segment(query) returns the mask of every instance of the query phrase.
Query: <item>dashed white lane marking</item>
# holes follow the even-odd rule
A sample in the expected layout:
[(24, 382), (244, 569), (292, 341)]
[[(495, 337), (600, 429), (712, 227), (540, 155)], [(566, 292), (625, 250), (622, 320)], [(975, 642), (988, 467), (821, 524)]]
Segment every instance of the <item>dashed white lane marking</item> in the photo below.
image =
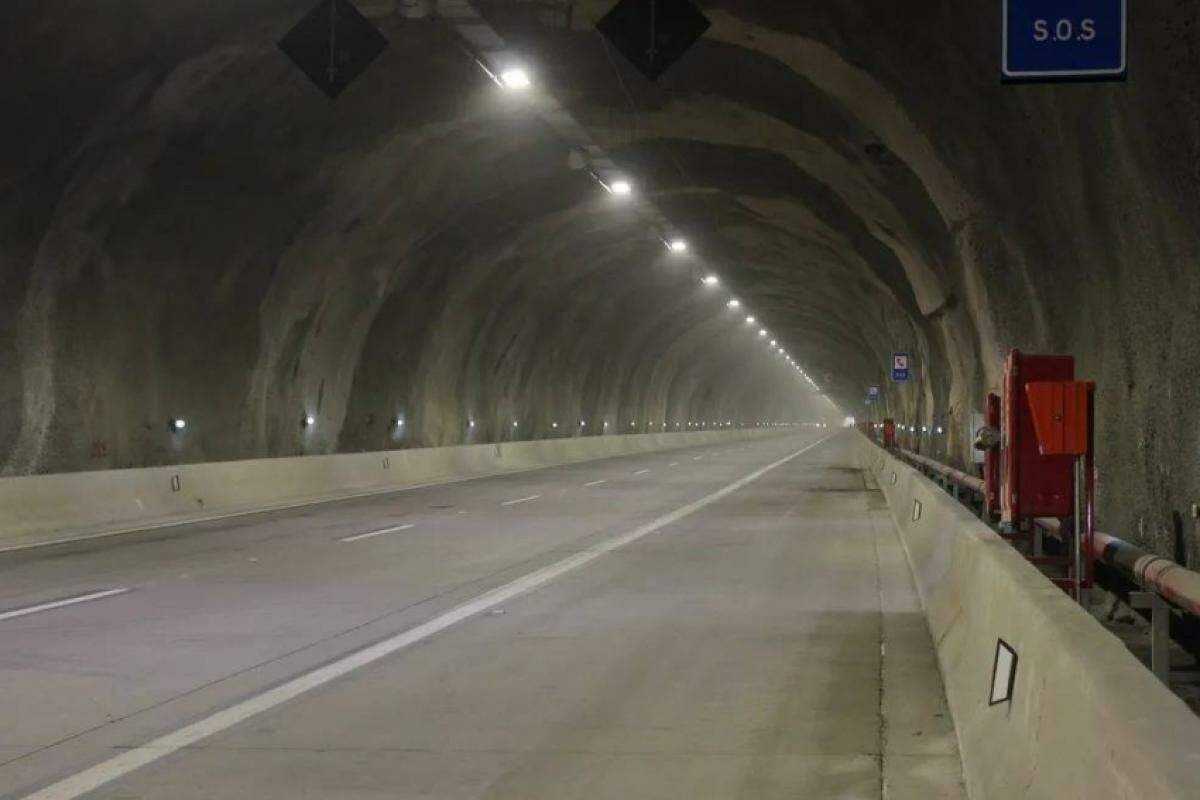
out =
[(341, 542), (352, 542), (377, 536), (407, 530), (413, 528), (415, 524), (405, 524), (369, 532), (345, 537), (338, 540)]
[(0, 622), (41, 612), (94, 601), (126, 593), (131, 590), (127, 588), (114, 589), (99, 591), (22, 608), (0, 613)]
[(481, 595), (429, 621), (289, 681), (140, 746), (131, 748), (96, 765), (26, 796), (23, 800), (74, 800), (134, 771), (228, 729), (258, 714), (278, 706), (429, 637), (475, 615), (488, 611), (513, 598), (531, 591), (604, 555), (691, 515), (747, 485), (767, 473), (823, 443), (826, 437), (766, 466), (707, 496), (675, 510), (625, 534), (621, 534)]
[(692, 460), (697, 461), (701, 460), (705, 457), (703, 456), (697, 456), (692, 458), (694, 459)]
[(679, 462), (672, 462), (667, 466), (671, 467), (675, 467), (679, 466)]
[(536, 500), (542, 496), (539, 494), (507, 501), (501, 503), (502, 506), (510, 506)]
[(584, 484), (585, 487), (591, 487), (603, 484), (607, 482), (606, 478), (605, 479), (597, 480)]
[(643, 469), (637, 471), (632, 474), (637, 475), (641, 475), (649, 473), (651, 471), (648, 469)]

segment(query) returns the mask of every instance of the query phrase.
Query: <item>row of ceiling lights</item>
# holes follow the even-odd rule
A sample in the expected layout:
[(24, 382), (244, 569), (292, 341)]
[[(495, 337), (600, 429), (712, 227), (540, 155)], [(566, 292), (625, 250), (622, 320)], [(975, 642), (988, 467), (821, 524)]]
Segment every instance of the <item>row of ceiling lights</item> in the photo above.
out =
[[(487, 71), (502, 88), (512, 91), (519, 91), (528, 89), (533, 85), (528, 73), (522, 68), (514, 66), (500, 71), (498, 77)], [(784, 357), (788, 363), (814, 391), (820, 392), (820, 388), (815, 382), (794, 360), (775, 339), (770, 339), (769, 344), (772, 351)], [(596, 176), (599, 183), (614, 196), (625, 197), (633, 194), (633, 186), (627, 178), (617, 177), (607, 182)], [(669, 252), (676, 255), (680, 255), (688, 251), (688, 242), (679, 236), (663, 241)], [(700, 280), (703, 286), (714, 289), (720, 285), (719, 277), (711, 273), (706, 275)], [(726, 306), (731, 309), (740, 309), (742, 304), (737, 298), (730, 298)], [(745, 319), (746, 325), (756, 325), (756, 317), (749, 314)], [(769, 335), (765, 328), (760, 328), (758, 332), (759, 338), (766, 339)]]

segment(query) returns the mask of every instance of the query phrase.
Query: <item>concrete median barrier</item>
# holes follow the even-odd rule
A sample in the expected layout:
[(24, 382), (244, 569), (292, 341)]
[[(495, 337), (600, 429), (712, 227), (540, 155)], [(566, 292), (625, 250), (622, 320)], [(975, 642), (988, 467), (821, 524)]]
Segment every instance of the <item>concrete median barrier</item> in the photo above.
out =
[[(874, 477), (887, 500), (910, 562), (939, 659), (950, 708), (957, 728), (968, 791), (972, 798), (1113, 798), (1147, 800), (1200, 797), (1200, 720), (1129, 653), (1125, 646), (1054, 585), (998, 535), (926, 477), (856, 434), (861, 465)], [(1010, 700), (992, 704), (993, 675), (1000, 641), (1011, 647), (1016, 659)]]
[(152, 468), (70, 473), (0, 479), (0, 551), (219, 518), (232, 515), (273, 510), (324, 501), (401, 490), (427, 484), (527, 470), (601, 458), (737, 440), (783, 435), (777, 430), (755, 430), (598, 436), (388, 451), (194, 464)]

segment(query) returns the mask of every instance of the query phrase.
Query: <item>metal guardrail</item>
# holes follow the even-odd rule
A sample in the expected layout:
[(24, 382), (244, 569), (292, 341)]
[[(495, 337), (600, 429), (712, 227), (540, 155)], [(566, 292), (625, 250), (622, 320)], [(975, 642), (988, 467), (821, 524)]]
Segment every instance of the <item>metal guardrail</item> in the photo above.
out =
[[(1200, 573), (1190, 570), (1170, 559), (1153, 553), (1115, 536), (1096, 531), (1093, 540), (1093, 554), (1097, 562), (1108, 567), (1132, 586), (1140, 588), (1143, 592), (1127, 592), (1134, 607), (1151, 610), (1155, 629), (1165, 629), (1169, 612), (1166, 603), (1192, 618), (1170, 619), (1172, 634), (1200, 658)], [(901, 458), (938, 476), (953, 489), (953, 495), (961, 501), (960, 490), (965, 490), (982, 500), (985, 490), (984, 480), (932, 459), (898, 447), (893, 453)], [(1059, 520), (1037, 519), (1036, 524), (1052, 536), (1061, 539)], [(1165, 677), (1165, 652), (1156, 656), (1155, 672)], [(1104, 586), (1111, 592), (1118, 587)]]
[(985, 493), (985, 485), (983, 479), (969, 474), (932, 459), (901, 448), (896, 451), (905, 459), (925, 467), (950, 480), (960, 487), (968, 489), (981, 496)]

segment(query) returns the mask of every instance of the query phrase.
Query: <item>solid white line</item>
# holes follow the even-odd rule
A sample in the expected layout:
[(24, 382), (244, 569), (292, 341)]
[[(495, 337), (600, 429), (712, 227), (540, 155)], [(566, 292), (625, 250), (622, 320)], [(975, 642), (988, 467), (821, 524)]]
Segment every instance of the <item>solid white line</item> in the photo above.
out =
[(648, 469), (643, 469), (632, 473), (635, 475), (640, 475), (645, 474), (650, 472), (650, 470)]
[(527, 497), (501, 502), (501, 506), (510, 506), (535, 500), (541, 497), (541, 495), (533, 495)]
[(607, 479), (602, 479), (583, 484), (586, 487), (591, 487), (603, 484), (607, 482)]
[(604, 555), (691, 515), (823, 443), (826, 437), (766, 466), (707, 496), (675, 510), (629, 532), (619, 535), (483, 594), (431, 620), (287, 682), (138, 747), (131, 748), (94, 766), (26, 796), (23, 800), (74, 800), (138, 769), (236, 725), (440, 632), (460, 622), (535, 589)]
[(414, 527), (414, 524), (405, 524), (370, 532), (345, 537), (338, 540), (341, 542), (352, 542), (381, 535), (410, 529)]
[(95, 592), (87, 594), (0, 613), (0, 621), (17, 618), (40, 612), (98, 600), (129, 592), (129, 588), (120, 588)]

